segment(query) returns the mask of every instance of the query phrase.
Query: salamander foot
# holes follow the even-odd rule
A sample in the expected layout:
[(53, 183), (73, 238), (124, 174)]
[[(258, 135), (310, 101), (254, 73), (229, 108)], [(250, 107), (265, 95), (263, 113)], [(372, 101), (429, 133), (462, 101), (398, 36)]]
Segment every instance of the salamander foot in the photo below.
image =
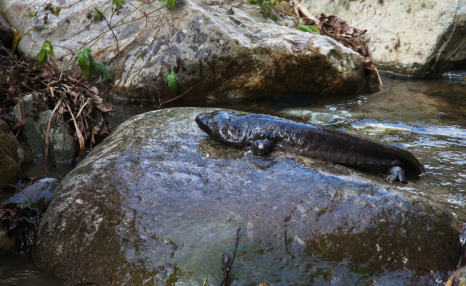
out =
[(387, 178), (388, 182), (391, 183), (398, 181), (402, 183), (407, 183), (405, 172), (402, 168), (398, 166), (393, 166), (390, 171), (390, 174)]

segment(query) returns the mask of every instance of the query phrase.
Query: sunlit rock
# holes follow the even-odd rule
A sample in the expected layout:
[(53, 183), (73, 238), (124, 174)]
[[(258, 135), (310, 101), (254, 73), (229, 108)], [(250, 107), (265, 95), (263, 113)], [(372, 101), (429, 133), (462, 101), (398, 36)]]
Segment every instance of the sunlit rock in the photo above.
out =
[[(172, 11), (162, 7), (167, 3), (151, 2), (136, 9), (143, 2), (130, 0), (118, 14), (112, 15), (111, 0), (62, 1), (57, 6), (62, 7), (58, 17), (45, 8), (51, 2), (47, 0), (6, 0), (3, 9), (8, 20), (22, 33), (32, 28), (31, 32), (21, 39), (18, 48), (26, 57), (35, 59), (45, 40), (49, 40), (54, 46), (55, 58), (59, 66), (71, 58), (63, 56), (79, 49), (93, 39), (102, 36), (91, 48), (95, 59), (107, 64), (115, 79), (112, 94), (119, 97), (162, 100), (174, 97), (164, 83), (165, 73), (175, 71), (179, 78), (179, 94), (191, 89), (186, 96), (199, 98), (212, 97), (241, 97), (288, 92), (299, 93), (333, 93), (344, 94), (356, 92), (365, 84), (362, 61), (359, 55), (328, 37), (302, 32), (292, 28), (278, 25), (270, 19), (263, 16), (258, 6), (237, 2), (214, 4), (199, 0), (178, 1)], [(95, 21), (94, 16), (97, 7), (113, 23), (128, 22), (109, 31), (106, 21)], [(141, 11), (148, 13), (150, 18), (146, 19)], [(30, 12), (37, 13), (35, 17), (29, 18)], [(118, 46), (113, 37), (118, 37)]]
[(381, 0), (377, 1), (354, 1), (340, 0), (336, 1), (320, 0), (305, 0), (301, 4), (310, 7), (310, 13), (318, 17), (323, 13), (330, 15), (335, 15), (347, 21), (350, 26), (369, 30), (363, 37), (367, 42), (374, 63), (380, 70), (387, 70), (402, 74), (426, 77), (439, 77), (445, 72), (457, 69), (464, 69), (466, 61), (466, 29), (465, 25), (466, 17), (466, 1), (462, 0), (388, 1)]

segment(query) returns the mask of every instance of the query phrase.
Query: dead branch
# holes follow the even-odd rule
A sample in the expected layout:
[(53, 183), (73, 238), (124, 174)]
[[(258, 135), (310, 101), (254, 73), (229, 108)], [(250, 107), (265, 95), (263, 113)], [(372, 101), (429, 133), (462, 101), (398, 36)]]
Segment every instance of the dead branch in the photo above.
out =
[(175, 100), (181, 97), (191, 91), (191, 88), (187, 90), (187, 91), (180, 95), (174, 98), (164, 102), (159, 105), (162, 107), (162, 105)]
[[(60, 106), (62, 101), (62, 99), (61, 98), (53, 110), (49, 119), (49, 121), (47, 129), (46, 138), (45, 155), (45, 163), (49, 162), (48, 161), (48, 157), (49, 141), (49, 136), (51, 125), (52, 120), (53, 116), (56, 111)], [(53, 94), (53, 90), (51, 87), (51, 91)]]
[(76, 134), (78, 138), (80, 146), (79, 157), (78, 155), (79, 164), (81, 161), (81, 157), (84, 152), (85, 146), (85, 141), (83, 136), (76, 121), (76, 119), (71, 108), (70, 107), (67, 101), (66, 100), (64, 101), (72, 117), (75, 127)]
[(222, 256), (222, 269), (224, 276), (224, 278), (220, 286), (226, 285), (224, 286), (229, 286), (229, 279), (228, 281), (229, 275), (229, 271), (230, 273), (235, 258), (239, 240), (239, 233), (241, 229), (239, 227), (237, 230), (235, 247), (233, 256), (231, 260), (230, 259), (229, 254), (225, 253)]
[(104, 15), (103, 14), (103, 13), (96, 8), (95, 9), (101, 16), (105, 21), (106, 22), (109, 29), (111, 31), (116, 42), (118, 55), (118, 62), (120, 59), (120, 51), (118, 39), (111, 25)]
[(310, 19), (314, 21), (315, 25), (317, 25), (321, 22), (311, 14), (304, 6), (299, 3), (297, 3), (296, 6), (297, 8), (305, 17)]
[(294, 257), (291, 253), (288, 248), (287, 239), (287, 229), (285, 228), (284, 236), (284, 240), (285, 248), (286, 252), (291, 256), (292, 259)]

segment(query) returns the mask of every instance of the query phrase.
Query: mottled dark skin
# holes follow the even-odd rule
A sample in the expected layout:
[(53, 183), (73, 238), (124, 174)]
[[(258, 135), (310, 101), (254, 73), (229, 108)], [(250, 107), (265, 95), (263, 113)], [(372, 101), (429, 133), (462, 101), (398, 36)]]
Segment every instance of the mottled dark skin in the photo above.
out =
[(273, 150), (281, 150), (313, 158), (353, 167), (367, 171), (385, 173), (390, 174), (388, 180), (392, 183), (398, 181), (405, 183), (406, 177), (416, 178), (425, 171), (423, 165), (409, 152), (393, 146), (365, 139), (346, 133), (325, 128), (319, 126), (303, 124), (273, 116), (254, 114), (241, 115), (230, 111), (218, 111), (210, 113), (202, 114), (196, 118), (196, 122), (202, 130), (212, 137), (231, 146), (240, 147), (250, 146), (254, 155), (263, 157)]

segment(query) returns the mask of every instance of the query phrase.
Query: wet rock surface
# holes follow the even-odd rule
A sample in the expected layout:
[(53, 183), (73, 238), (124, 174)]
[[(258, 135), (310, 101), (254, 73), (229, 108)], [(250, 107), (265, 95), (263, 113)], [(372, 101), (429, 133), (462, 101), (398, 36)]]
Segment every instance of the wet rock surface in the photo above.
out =
[(29, 203), (43, 212), (45, 212), (51, 202), (54, 190), (55, 190), (59, 183), (59, 181), (53, 178), (43, 178), (36, 181), (32, 184), (28, 186), (21, 191), (17, 191), (13, 194), (11, 196), (2, 198), (3, 200), (2, 204), (13, 203), (18, 204)]
[[(141, 3), (137, 1), (130, 2), (134, 5), (125, 4), (119, 13), (112, 16), (112, 24), (124, 19), (128, 23), (114, 28), (113, 31), (118, 39), (120, 55), (115, 51), (116, 45), (113, 33), (107, 33), (91, 47), (94, 58), (107, 64), (115, 79), (115, 84), (111, 92), (118, 97), (151, 99), (164, 101), (174, 97), (164, 83), (165, 72), (175, 71), (179, 78), (179, 92), (183, 93), (191, 87), (190, 97), (236, 97), (262, 95), (268, 93), (295, 92), (302, 93), (334, 93), (343, 94), (352, 93), (362, 88), (365, 82), (362, 63), (359, 55), (330, 38), (281, 26), (262, 15), (259, 6), (235, 2), (212, 5), (200, 0), (176, 2), (174, 9), (169, 11), (163, 7), (166, 3), (152, 2), (136, 10)], [(106, 0), (77, 2), (70, 0), (60, 2), (61, 11), (58, 17), (50, 13), (47, 8), (51, 1), (8, 0), (3, 4), (6, 17), (19, 31), (33, 30), (21, 39), (18, 48), (29, 58), (36, 58), (45, 39), (56, 45), (54, 51), (57, 60), (69, 53), (69, 49), (62, 49), (57, 46), (66, 47), (77, 51), (86, 42), (97, 37), (108, 29), (106, 21), (95, 21), (92, 16), (97, 8), (110, 20), (111, 2)], [(143, 18), (142, 9), (151, 15), (150, 22)], [(31, 11), (38, 16), (26, 21)]]
[(42, 286), (64, 286), (65, 284), (54, 275), (34, 265), (34, 263), (25, 255), (5, 255), (0, 257), (0, 285), (19, 286), (27, 285)]
[(388, 283), (396, 280), (398, 285), (426, 284), (423, 279), (416, 276), (420, 272), (453, 270), (458, 262), (460, 254), (457, 221), (439, 205), (423, 196), (421, 187), (412, 182), (407, 185), (386, 185), (381, 177), (372, 176), (347, 168), (281, 152), (260, 158), (215, 141), (198, 128), (194, 120), (198, 114), (216, 110), (211, 108), (175, 108), (141, 114), (122, 124), (62, 181), (40, 226), (34, 259), (38, 265), (55, 273), (68, 284), (91, 281), (107, 285), (171, 285), (201, 285), (207, 276), (207, 285), (218, 285), (223, 279), (220, 261), (223, 252), (233, 253), (236, 229), (241, 227), (239, 247), (231, 275), (231, 282), (237, 285), (256, 285), (263, 281), (276, 285), (304, 285), (334, 282), (345, 284), (366, 283)]

